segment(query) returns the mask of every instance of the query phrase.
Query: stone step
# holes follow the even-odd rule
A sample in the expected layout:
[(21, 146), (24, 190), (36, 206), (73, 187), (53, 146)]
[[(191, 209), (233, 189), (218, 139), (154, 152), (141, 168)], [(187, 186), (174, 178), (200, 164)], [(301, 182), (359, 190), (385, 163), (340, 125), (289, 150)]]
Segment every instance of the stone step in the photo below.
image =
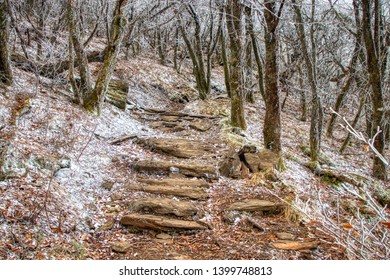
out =
[(186, 163), (182, 163), (167, 161), (143, 160), (130, 163), (129, 167), (137, 171), (164, 173), (178, 173), (187, 176), (191, 177), (217, 179), (218, 177), (218, 171), (216, 167), (202, 163), (190, 162)]
[(177, 178), (179, 179), (173, 178), (161, 178), (157, 179), (153, 178), (138, 178), (137, 180), (139, 183), (151, 185), (175, 186), (186, 186), (191, 187), (208, 188), (210, 187), (209, 183), (202, 179), (183, 179)]
[(146, 214), (129, 214), (122, 217), (120, 221), (122, 225), (135, 227), (141, 229), (147, 229), (164, 231), (191, 230), (204, 230), (208, 229), (208, 227), (200, 223), (193, 221), (189, 221), (169, 218), (161, 216), (152, 215)]
[(284, 210), (285, 206), (283, 204), (265, 200), (257, 199), (249, 199), (245, 200), (232, 203), (227, 209), (227, 211), (241, 211), (254, 212), (261, 211), (274, 212), (278, 212), (278, 213)]
[(136, 142), (144, 147), (157, 152), (173, 156), (180, 158), (184, 158), (199, 157), (213, 153), (214, 147), (210, 144), (202, 141), (179, 138), (139, 138)]
[(150, 212), (156, 214), (160, 214), (164, 215), (168, 214), (172, 214), (179, 217), (193, 216), (197, 214), (199, 210), (193, 203), (181, 201), (165, 198), (142, 198), (132, 202), (129, 206), (132, 211), (139, 212)]
[(202, 200), (206, 200), (209, 196), (205, 189), (195, 186), (186, 186), (154, 185), (132, 184), (127, 186), (128, 189), (136, 191), (141, 191), (156, 194), (171, 195), (181, 197), (186, 197), (191, 199)]

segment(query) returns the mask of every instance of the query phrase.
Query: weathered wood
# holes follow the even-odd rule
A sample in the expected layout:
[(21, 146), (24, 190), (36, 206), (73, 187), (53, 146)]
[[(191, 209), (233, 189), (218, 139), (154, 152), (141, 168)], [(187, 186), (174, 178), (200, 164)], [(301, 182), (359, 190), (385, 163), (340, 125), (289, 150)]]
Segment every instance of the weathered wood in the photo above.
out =
[(165, 198), (143, 198), (134, 201), (130, 204), (130, 208), (134, 211), (139, 212), (151, 212), (155, 214), (172, 214), (179, 217), (191, 216), (196, 215), (198, 211), (197, 207), (193, 204), (189, 202), (181, 201)]
[(131, 190), (140, 191), (151, 193), (167, 195), (172, 195), (180, 197), (187, 197), (192, 199), (201, 200), (205, 200), (209, 197), (208, 193), (203, 189), (205, 188), (201, 188), (194, 186), (177, 186), (155, 185), (128, 185), (127, 188)]
[(142, 229), (148, 229), (165, 231), (178, 230), (206, 230), (207, 228), (206, 226), (194, 221), (188, 221), (168, 218), (159, 216), (149, 215), (134, 214), (130, 214), (122, 217), (120, 223), (124, 225), (136, 227)]

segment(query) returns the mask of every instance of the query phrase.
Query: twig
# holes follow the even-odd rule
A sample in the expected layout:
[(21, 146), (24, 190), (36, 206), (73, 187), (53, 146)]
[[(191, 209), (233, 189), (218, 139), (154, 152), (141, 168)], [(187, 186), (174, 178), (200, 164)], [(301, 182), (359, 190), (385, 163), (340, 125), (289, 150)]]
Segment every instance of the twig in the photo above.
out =
[(383, 163), (387, 166), (389, 166), (389, 163), (379, 151), (374, 147), (374, 143), (377, 136), (382, 132), (379, 127), (378, 125), (377, 130), (377, 131), (374, 136), (370, 139), (366, 139), (363, 134), (362, 132), (359, 132), (354, 129), (349, 123), (346, 119), (347, 118), (343, 117), (338, 113), (331, 108), (330, 107), (331, 112), (337, 115), (338, 116), (345, 122), (346, 126), (340, 125), (345, 129), (359, 140), (360, 140), (368, 145), (369, 147)]

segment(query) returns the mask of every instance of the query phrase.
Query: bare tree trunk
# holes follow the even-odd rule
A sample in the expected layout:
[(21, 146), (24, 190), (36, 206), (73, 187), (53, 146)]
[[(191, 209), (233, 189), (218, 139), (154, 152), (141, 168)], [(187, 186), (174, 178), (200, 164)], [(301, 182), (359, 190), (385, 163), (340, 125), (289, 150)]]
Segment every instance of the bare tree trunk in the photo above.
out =
[(298, 63), (297, 67), (299, 75), (299, 83), (300, 87), (299, 91), (300, 95), (301, 111), (301, 116), (300, 120), (304, 122), (306, 122), (307, 116), (307, 107), (306, 94), (304, 89), (303, 76), (302, 70), (300, 65)]
[[(338, 96), (336, 101), (334, 111), (338, 113), (342, 106), (345, 98), (349, 90), (355, 75), (356, 71), (356, 66), (358, 59), (361, 54), (361, 47), (362, 43), (361, 41), (362, 33), (361, 28), (360, 13), (358, 7), (354, 3), (354, 11), (355, 17), (356, 31), (355, 40), (356, 40), (352, 58), (351, 59), (348, 69), (349, 69), (348, 77), (346, 82)], [(327, 137), (332, 137), (335, 123), (336, 122), (337, 114), (332, 114), (329, 123), (327, 130)]]
[[(87, 56), (84, 50), (84, 46), (81, 42), (80, 35), (80, 30), (77, 13), (78, 0), (67, 0), (67, 10), (69, 37), (69, 44), (73, 44), (69, 48), (69, 53), (70, 81), (75, 94), (77, 94), (77, 98), (84, 99), (84, 96), (90, 92), (92, 88), (91, 79)], [(80, 76), (80, 85), (77, 91), (75, 88), (76, 86), (74, 79), (72, 71), (74, 66), (74, 60), (73, 51), (75, 52)]]
[(279, 13), (276, 13), (276, 4), (274, 0), (264, 2), (265, 33), (264, 31), (265, 52), (266, 50), (265, 59), (265, 80), (264, 78), (265, 86), (265, 104), (266, 110), (263, 130), (264, 142), (265, 147), (275, 152), (281, 151), (281, 121), (280, 117), (281, 113), (279, 93), (278, 90), (278, 76), (277, 51), (278, 47), (277, 34), (277, 28), (279, 21), (279, 17), (284, 4), (283, 0), (279, 9)]
[[(354, 128), (356, 127), (362, 113), (365, 102), (366, 97), (363, 93), (363, 95), (360, 100), (359, 105), (358, 111), (357, 111), (354, 119), (351, 125), (353, 129)], [(339, 151), (340, 155), (341, 154), (345, 151), (346, 148), (349, 144), (351, 136), (351, 133), (348, 133)]]
[[(306, 40), (306, 37), (303, 24), (303, 20), (300, 6), (296, 0), (292, 0), (293, 6), (297, 21), (296, 23), (296, 27), (300, 43), (303, 56), (307, 70), (308, 76), (308, 80), (310, 85), (312, 96), (312, 109), (311, 116), (310, 139), (310, 150), (311, 160), (317, 164), (319, 159), (320, 154), (323, 120), (322, 104), (320, 97), (317, 92), (316, 78), (315, 51), (315, 47), (313, 39), (314, 30), (312, 26), (310, 34), (311, 33), (310, 37), (311, 41), (311, 56), (309, 53)], [(314, 19), (313, 17), (315, 6), (314, 0), (312, 0), (312, 22)]]
[(227, 11), (227, 23), (230, 40), (230, 70), (231, 100), (231, 125), (245, 130), (246, 126), (244, 106), (242, 70), (241, 70), (243, 59), (241, 35), (242, 6), (240, 5), (239, 0), (228, 0)]
[[(379, 27), (376, 19), (374, 22), (374, 30), (372, 30), (371, 23), (371, 9), (373, 9), (374, 15), (379, 16), (380, 12), (379, 1), (367, 0), (362, 0), (362, 31), (366, 50), (367, 68), (369, 75), (369, 82), (372, 92), (373, 120), (373, 126), (376, 131), (377, 127), (381, 131), (377, 135), (374, 142), (374, 146), (379, 153), (383, 155), (385, 146), (384, 127), (384, 106), (382, 90), (381, 65), (380, 64), (379, 57), (382, 51), (378, 45), (379, 39)], [(373, 166), (373, 176), (379, 179), (387, 180), (386, 166), (379, 158), (375, 156)]]
[(113, 20), (111, 24), (111, 30), (109, 39), (108, 44), (105, 49), (104, 54), (103, 64), (99, 72), (96, 83), (94, 88), (84, 99), (84, 108), (89, 112), (94, 115), (100, 115), (101, 110), (101, 106), (104, 100), (108, 85), (110, 81), (115, 65), (117, 56), (118, 56), (124, 35), (124, 31), (128, 23), (128, 22), (125, 16), (125, 6), (129, 0), (117, 0), (116, 5), (114, 11)]
[(9, 32), (9, 16), (8, 9), (10, 8), (8, 0), (0, 0), (0, 82), (6, 85), (11, 85), (13, 81), (13, 76), (11, 68), (10, 61), (8, 46)]
[[(254, 56), (257, 67), (258, 76), (259, 90), (263, 100), (265, 99), (264, 86), (263, 67), (262, 63), (258, 44), (254, 31), (253, 20), (251, 17), (248, 23), (248, 31), (250, 35), (253, 51)], [(246, 9), (250, 9), (249, 7)]]
[(224, 30), (222, 29), (220, 37), (221, 37), (221, 45), (222, 55), (222, 59), (224, 70), (224, 77), (226, 89), (227, 94), (230, 99), (232, 97), (231, 92), (230, 75), (230, 71), (228, 57), (226, 45), (226, 40), (224, 32)]

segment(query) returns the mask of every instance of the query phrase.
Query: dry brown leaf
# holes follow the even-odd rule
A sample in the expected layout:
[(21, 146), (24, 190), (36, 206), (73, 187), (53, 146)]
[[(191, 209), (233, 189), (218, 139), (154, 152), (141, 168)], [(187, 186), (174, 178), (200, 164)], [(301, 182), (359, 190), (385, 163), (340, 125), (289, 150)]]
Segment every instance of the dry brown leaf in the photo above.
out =
[(315, 249), (319, 245), (319, 241), (303, 242), (289, 241), (285, 240), (287, 241), (281, 241), (275, 242), (271, 244), (274, 248), (278, 249), (287, 250), (296, 250)]

